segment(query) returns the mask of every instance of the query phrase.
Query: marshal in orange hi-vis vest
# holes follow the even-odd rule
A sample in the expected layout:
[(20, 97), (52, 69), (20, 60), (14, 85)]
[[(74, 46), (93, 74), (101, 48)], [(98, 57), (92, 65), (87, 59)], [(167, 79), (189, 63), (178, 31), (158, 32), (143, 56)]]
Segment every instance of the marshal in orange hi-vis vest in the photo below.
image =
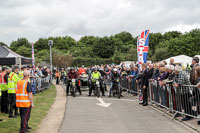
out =
[(19, 81), (18, 81), (15, 89), (16, 91), (16, 107), (30, 107), (31, 105), (31, 103), (29, 99), (27, 89), (27, 85), (28, 81), (26, 80), (21, 80)]

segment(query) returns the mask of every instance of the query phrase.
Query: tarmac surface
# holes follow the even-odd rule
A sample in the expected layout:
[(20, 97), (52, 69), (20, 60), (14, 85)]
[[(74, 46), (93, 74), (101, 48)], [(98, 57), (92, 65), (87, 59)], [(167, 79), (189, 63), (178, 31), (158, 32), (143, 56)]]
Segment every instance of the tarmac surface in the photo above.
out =
[(65, 115), (59, 130), (59, 133), (190, 133), (194, 131), (186, 127), (175, 121), (173, 121), (167, 117), (162, 115), (161, 113), (153, 109), (146, 106), (146, 107), (139, 105), (137, 100), (132, 99), (132, 98), (125, 95), (120, 99), (113, 97), (109, 98), (107, 93), (106, 96), (99, 99), (94, 96), (88, 97), (88, 91), (84, 91), (82, 97), (77, 93), (77, 97), (68, 96), (66, 106)]

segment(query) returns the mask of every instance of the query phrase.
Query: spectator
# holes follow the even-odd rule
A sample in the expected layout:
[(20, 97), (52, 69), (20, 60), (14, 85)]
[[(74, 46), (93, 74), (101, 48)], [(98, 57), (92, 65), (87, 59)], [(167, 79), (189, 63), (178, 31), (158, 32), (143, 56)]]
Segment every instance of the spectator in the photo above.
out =
[(173, 65), (175, 68), (174, 59), (172, 57), (170, 60), (170, 65)]
[[(197, 86), (197, 90), (196, 90), (198, 93), (195, 93), (199, 95), (196, 96), (197, 99), (200, 99), (200, 94), (199, 96), (200, 93), (199, 93), (200, 86), (200, 66), (196, 66), (198, 67), (195, 67), (195, 82)], [(200, 105), (199, 101), (197, 101), (198, 103), (198, 110), (200, 113), (200, 108), (199, 105), (200, 107), (199, 103)], [(200, 124), (200, 120), (196, 122), (198, 123), (199, 126)]]
[(192, 61), (192, 70), (190, 74), (190, 81), (192, 85), (196, 85), (195, 80), (195, 68), (200, 65), (198, 64), (199, 62), (199, 58), (198, 57), (194, 57)]
[(60, 74), (58, 70), (56, 72), (56, 84), (59, 84), (59, 80)]
[(135, 66), (134, 68), (133, 66), (130, 76), (132, 79), (132, 86), (133, 94), (136, 95), (137, 95), (137, 90), (136, 79), (138, 78), (139, 72), (137, 66)]
[[(183, 107), (185, 113), (188, 114), (193, 115), (192, 106), (190, 102), (191, 94), (189, 91), (190, 90), (186, 87), (181, 86), (184, 85), (190, 85), (190, 82), (186, 74), (181, 71), (182, 70), (180, 66), (175, 66), (175, 75), (174, 86), (177, 90), (177, 91), (180, 95), (179, 97), (182, 103), (182, 107)], [(185, 121), (190, 120), (193, 118), (191, 117), (186, 115), (184, 119), (181, 120)]]
[(142, 89), (141, 87), (143, 96), (143, 102), (139, 104), (141, 104), (144, 106), (147, 106), (148, 104), (148, 98), (147, 94), (148, 86), (148, 80), (150, 79), (150, 75), (146, 65), (144, 64), (142, 64), (142, 72), (141, 76), (138, 77), (137, 80), (140, 78), (141, 78), (141, 85)]
[(81, 75), (82, 75), (83, 72), (86, 73), (86, 69), (85, 71), (84, 66), (83, 64), (82, 67), (78, 69), (78, 74)]
[(159, 68), (160, 70), (160, 64), (158, 63), (154, 65), (154, 70), (152, 78), (150, 80), (152, 83), (153, 93), (155, 102), (158, 103), (159, 103), (160, 99), (159, 101), (159, 94), (158, 91), (159, 93), (158, 89), (159, 91), (158, 85), (159, 85), (157, 81), (158, 76), (159, 78), (160, 73)]
[(46, 78), (48, 76), (47, 67), (45, 65), (44, 68), (42, 72), (42, 73)]
[(153, 64), (149, 64), (149, 73), (151, 78), (152, 78), (154, 71)]
[(161, 97), (161, 105), (166, 106), (167, 106), (167, 94), (166, 96), (167, 92), (166, 94), (166, 89), (163, 83), (163, 79), (164, 81), (167, 77), (168, 73), (166, 72), (166, 68), (165, 67), (161, 67), (160, 70), (160, 75), (157, 80), (159, 81), (159, 90)]

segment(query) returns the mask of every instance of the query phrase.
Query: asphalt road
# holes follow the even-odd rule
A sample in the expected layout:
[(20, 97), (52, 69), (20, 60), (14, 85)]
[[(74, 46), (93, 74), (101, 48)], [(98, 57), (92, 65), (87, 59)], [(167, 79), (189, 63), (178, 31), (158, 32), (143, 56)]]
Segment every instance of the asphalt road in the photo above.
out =
[[(84, 91), (82, 96), (78, 96), (74, 98), (75, 97), (68, 96), (67, 100), (66, 109), (65, 115), (59, 130), (59, 133), (191, 133), (191, 130), (172, 120), (164, 116), (159, 112), (151, 108), (139, 105), (137, 100), (133, 100), (131, 97), (125, 96), (120, 99), (114, 98), (102, 97), (102, 99), (98, 99), (94, 96), (88, 97), (88, 91)], [(106, 105), (106, 103), (111, 103), (111, 105), (107, 107), (103, 107), (96, 104), (102, 102), (103, 99), (103, 105)]]

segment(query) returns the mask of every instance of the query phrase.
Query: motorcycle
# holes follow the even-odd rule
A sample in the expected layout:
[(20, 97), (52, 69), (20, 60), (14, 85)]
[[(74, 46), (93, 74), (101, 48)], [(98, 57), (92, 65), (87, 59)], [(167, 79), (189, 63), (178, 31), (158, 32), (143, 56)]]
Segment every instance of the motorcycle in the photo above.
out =
[(100, 95), (100, 80), (98, 79), (93, 79), (95, 80), (94, 87), (94, 91), (95, 97), (96, 95), (99, 99)]
[(70, 91), (74, 98), (76, 95), (77, 90), (76, 85), (76, 79), (71, 79), (70, 86)]
[(113, 94), (114, 92), (117, 96), (119, 100), (121, 95), (121, 90), (119, 84), (119, 79), (115, 79), (114, 81), (113, 79)]

